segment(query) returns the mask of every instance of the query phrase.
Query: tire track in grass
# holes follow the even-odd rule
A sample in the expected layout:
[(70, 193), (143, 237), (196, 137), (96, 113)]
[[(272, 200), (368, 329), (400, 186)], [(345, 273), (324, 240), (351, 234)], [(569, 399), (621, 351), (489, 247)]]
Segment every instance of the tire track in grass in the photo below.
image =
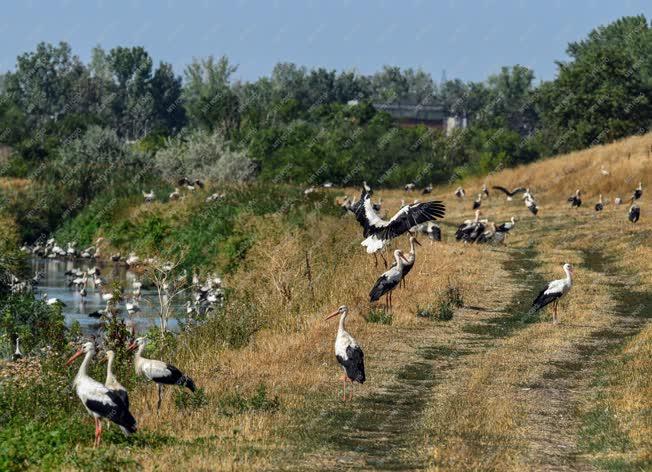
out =
[(310, 422), (310, 431), (302, 434), (303, 449), (307, 454), (295, 465), (288, 465), (289, 470), (302, 470), (308, 467), (314, 470), (418, 470), (429, 466), (427, 457), (415, 457), (414, 445), (419, 439), (423, 410), (432, 396), (433, 388), (456, 375), (456, 367), (465, 356), (484, 352), (493, 348), (497, 340), (511, 335), (537, 318), (524, 319), (523, 312), (544, 279), (534, 270), (537, 251), (532, 245), (525, 248), (507, 250), (509, 257), (502, 265), (510, 277), (502, 282), (513, 296), (505, 308), (498, 310), (501, 315), (494, 317), (495, 310), (479, 307), (461, 308), (456, 316), (465, 316), (465, 326), (443, 345), (435, 343), (435, 331), (440, 328), (435, 325), (415, 342), (411, 361), (398, 368), (389, 383), (376, 388), (373, 393), (355, 399), (352, 403), (333, 406), (333, 396), (316, 399), (317, 411), (302, 413), (317, 419)]

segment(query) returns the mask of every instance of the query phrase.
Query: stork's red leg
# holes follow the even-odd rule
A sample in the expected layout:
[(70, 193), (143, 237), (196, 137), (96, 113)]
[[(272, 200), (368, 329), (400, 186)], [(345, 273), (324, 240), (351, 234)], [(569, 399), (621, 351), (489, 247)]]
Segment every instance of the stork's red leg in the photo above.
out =
[(99, 422), (98, 418), (94, 417), (95, 425), (95, 433), (94, 446), (92, 447), (96, 448), (98, 445), (99, 424)]
[(99, 446), (101, 441), (102, 429), (102, 424), (101, 420), (98, 420), (98, 431), (97, 442), (97, 446)]

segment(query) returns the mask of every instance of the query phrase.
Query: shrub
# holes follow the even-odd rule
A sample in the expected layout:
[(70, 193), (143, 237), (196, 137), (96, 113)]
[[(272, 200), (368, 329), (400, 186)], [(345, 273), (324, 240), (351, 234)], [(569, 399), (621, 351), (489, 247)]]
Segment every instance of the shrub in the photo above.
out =
[(189, 392), (185, 390), (176, 389), (174, 400), (176, 407), (181, 410), (195, 410), (205, 406), (208, 402), (205, 392), (203, 388), (199, 388), (194, 392)]
[(390, 312), (383, 309), (371, 309), (366, 319), (370, 323), (375, 323), (387, 325), (391, 325), (393, 321), (393, 314)]
[(185, 138), (172, 138), (167, 141), (167, 146), (156, 153), (155, 158), (155, 164), (165, 179), (172, 182), (184, 176), (206, 179), (216, 182), (240, 182), (248, 180), (254, 176), (255, 170), (254, 164), (243, 150), (233, 149), (220, 132), (210, 133), (199, 129)]
[(280, 407), (280, 401), (276, 395), (270, 399), (267, 395), (266, 386), (263, 384), (259, 384), (255, 392), (250, 396), (244, 395), (237, 391), (226, 395), (219, 399), (219, 410), (222, 415), (227, 416), (233, 416), (248, 412), (264, 412), (268, 413), (277, 411)]

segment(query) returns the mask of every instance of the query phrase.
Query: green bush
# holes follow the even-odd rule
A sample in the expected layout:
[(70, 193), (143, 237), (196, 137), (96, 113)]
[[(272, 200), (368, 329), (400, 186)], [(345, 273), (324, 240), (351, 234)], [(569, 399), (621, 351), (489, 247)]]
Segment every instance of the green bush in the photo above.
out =
[(384, 309), (371, 309), (366, 319), (367, 322), (387, 325), (391, 325), (393, 321), (393, 315), (391, 312)]
[(248, 412), (256, 412), (271, 413), (277, 411), (280, 407), (280, 401), (278, 397), (268, 398), (266, 388), (264, 384), (260, 384), (254, 393), (250, 396), (244, 395), (237, 391), (226, 395), (220, 398), (218, 404), (218, 409), (221, 414), (225, 416), (233, 416)]

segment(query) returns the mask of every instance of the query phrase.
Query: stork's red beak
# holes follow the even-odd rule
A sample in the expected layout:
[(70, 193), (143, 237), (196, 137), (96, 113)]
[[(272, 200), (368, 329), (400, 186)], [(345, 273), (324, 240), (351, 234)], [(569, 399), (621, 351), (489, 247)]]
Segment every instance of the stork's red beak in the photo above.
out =
[(339, 314), (339, 310), (335, 310), (335, 311), (326, 317), (325, 320), (328, 320), (334, 317)]
[(83, 350), (78, 350), (73, 356), (69, 358), (65, 365), (68, 366), (71, 364), (72, 364), (72, 362), (83, 354)]
[(127, 350), (129, 351), (133, 351), (132, 350), (136, 349), (137, 345), (137, 343), (135, 342), (133, 342), (128, 346)]

